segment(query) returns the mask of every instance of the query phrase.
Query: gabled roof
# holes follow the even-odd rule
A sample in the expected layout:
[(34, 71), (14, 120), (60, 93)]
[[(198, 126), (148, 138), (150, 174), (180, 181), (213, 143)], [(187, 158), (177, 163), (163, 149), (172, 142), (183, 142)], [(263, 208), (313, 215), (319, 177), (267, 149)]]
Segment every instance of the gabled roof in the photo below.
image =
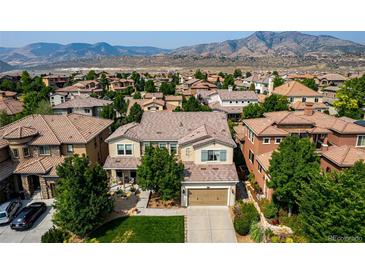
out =
[(253, 91), (236, 91), (222, 90), (218, 90), (219, 97), (224, 101), (231, 100), (249, 100), (258, 101), (258, 97), (256, 93)]
[(326, 74), (322, 76), (320, 76), (317, 78), (321, 80), (325, 79), (331, 81), (345, 81), (348, 79), (342, 75), (335, 73), (331, 73), (333, 74)]
[(64, 157), (60, 156), (45, 156), (43, 157), (38, 157), (30, 158), (24, 161), (18, 163), (14, 171), (14, 174), (36, 174), (40, 175), (57, 176), (56, 171), (56, 167), (64, 161)]
[(273, 91), (274, 94), (277, 94), (289, 97), (323, 97), (323, 95), (311, 89), (299, 82), (295, 81), (290, 81), (280, 86), (275, 88)]
[(257, 160), (261, 165), (264, 169), (266, 171), (268, 171), (270, 167), (270, 162), (272, 155), (273, 151), (269, 151), (271, 152), (267, 152), (259, 155), (258, 154), (256, 158)]
[(262, 136), (286, 136), (290, 134), (286, 131), (276, 127), (277, 126), (273, 126), (274, 122), (274, 121), (268, 118), (255, 118), (251, 119), (244, 119), (243, 122), (246, 125), (257, 135)]
[(230, 133), (225, 114), (218, 112), (159, 112), (144, 112), (141, 122), (139, 124), (133, 123), (121, 126), (105, 141), (110, 141), (117, 138), (129, 138), (133, 140), (144, 141), (179, 141), (184, 143), (197, 139), (197, 137), (212, 138), (233, 145), (233, 141)]
[(156, 104), (162, 106), (166, 105), (165, 104), (165, 101), (160, 99), (152, 98), (153, 99), (146, 100), (143, 102), (143, 106), (151, 105), (152, 104)]
[(52, 108), (55, 109), (59, 109), (78, 108), (86, 108), (101, 107), (113, 103), (113, 101), (100, 99), (94, 98), (93, 97), (75, 96), (74, 98), (67, 101), (63, 103), (57, 105)]
[(159, 99), (163, 99), (163, 94), (162, 92), (158, 92), (152, 93), (146, 92), (144, 96), (144, 99), (150, 99), (154, 98)]
[(351, 146), (344, 145), (339, 147), (335, 146), (329, 148), (329, 150), (323, 153), (322, 152), (322, 156), (326, 158), (340, 167), (350, 167), (354, 165), (356, 161), (361, 160), (365, 161), (365, 151)]

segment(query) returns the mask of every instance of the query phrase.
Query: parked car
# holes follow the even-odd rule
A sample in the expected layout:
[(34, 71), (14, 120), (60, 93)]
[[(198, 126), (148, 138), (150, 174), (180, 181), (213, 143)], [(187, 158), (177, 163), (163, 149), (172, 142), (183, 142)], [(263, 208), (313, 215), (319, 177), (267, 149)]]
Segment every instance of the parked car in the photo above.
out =
[(4, 203), (0, 205), (0, 224), (6, 224), (12, 221), (21, 207), (22, 207), (22, 203), (20, 201), (14, 200), (16, 201), (11, 201)]
[(16, 215), (15, 219), (11, 222), (10, 227), (15, 230), (25, 230), (31, 228), (37, 219), (46, 211), (47, 207), (45, 203), (43, 202), (35, 202), (25, 207)]

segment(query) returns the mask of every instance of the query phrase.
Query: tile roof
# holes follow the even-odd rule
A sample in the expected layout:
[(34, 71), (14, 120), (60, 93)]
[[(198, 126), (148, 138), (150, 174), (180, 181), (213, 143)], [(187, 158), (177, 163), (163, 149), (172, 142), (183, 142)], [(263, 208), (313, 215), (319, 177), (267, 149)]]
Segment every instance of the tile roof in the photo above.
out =
[(128, 156), (122, 157), (112, 157), (108, 156), (104, 164), (103, 168), (106, 169), (137, 169), (137, 167), (140, 163), (140, 158), (134, 157), (126, 157)]
[(257, 94), (253, 91), (236, 91), (222, 90), (218, 90), (218, 94), (221, 99), (221, 100), (225, 101), (230, 100), (249, 100), (258, 101), (258, 98)]
[(64, 159), (64, 157), (60, 156), (45, 156), (43, 157), (33, 157), (21, 162), (17, 163), (16, 167), (14, 171), (14, 174), (34, 174), (52, 176), (57, 176), (56, 171), (56, 167), (62, 163), (63, 163)]
[[(107, 140), (123, 137), (129, 138), (140, 141), (178, 141), (204, 125), (215, 130), (214, 131), (221, 140), (225, 139), (229, 144), (232, 140), (226, 118), (226, 114), (219, 112), (164, 112), (144, 112), (142, 119), (140, 124), (131, 124), (125, 125), (116, 130)], [(212, 134), (210, 130), (208, 134)]]
[(300, 97), (304, 96), (311, 97), (323, 97), (323, 95), (311, 89), (299, 82), (295, 81), (290, 81), (280, 86), (275, 88), (272, 93), (281, 95), (285, 96)]
[(345, 81), (348, 79), (342, 75), (334, 73), (331, 74), (326, 74), (322, 76), (320, 76), (317, 78), (321, 80), (325, 79), (331, 81)]
[(268, 118), (254, 118), (252, 119), (244, 119), (243, 122), (246, 125), (252, 130), (253, 130), (256, 135), (265, 136), (286, 136), (290, 134), (286, 131), (275, 126), (273, 126), (274, 122), (274, 121)]
[(184, 170), (184, 182), (190, 183), (209, 182), (215, 182), (219, 183), (224, 182), (238, 182), (239, 180), (237, 173), (236, 168), (234, 164), (204, 164), (198, 165), (191, 162), (184, 162), (185, 169)]
[(14, 115), (23, 111), (23, 103), (18, 100), (12, 98), (8, 98), (0, 97), (0, 112), (3, 111), (7, 114), (10, 115)]
[(222, 106), (219, 102), (215, 102), (210, 104), (209, 103), (209, 107), (214, 111), (220, 111), (224, 112), (228, 114), (241, 114), (243, 109), (243, 107), (241, 106)]
[(153, 98), (152, 99), (146, 100), (143, 102), (143, 106), (146, 106), (152, 104), (156, 104), (162, 106), (166, 105), (165, 104), (165, 101), (161, 99)]
[(361, 149), (359, 149), (355, 147), (345, 145), (340, 147), (334, 146), (330, 147), (326, 152), (322, 153), (322, 157), (326, 158), (340, 167), (349, 167), (353, 166), (356, 161), (361, 160), (365, 161), (365, 151)]
[[(306, 106), (306, 103), (304, 102), (295, 102), (290, 104), (290, 107), (295, 110), (304, 110)], [(313, 107), (314, 110), (324, 109), (328, 109), (328, 106), (325, 104), (321, 102), (315, 102), (312, 107)]]
[(163, 93), (161, 92), (152, 93), (146, 92), (144, 96), (144, 99), (150, 99), (154, 98), (159, 99), (163, 99)]
[(84, 108), (101, 107), (113, 103), (113, 101), (100, 99), (94, 98), (93, 97), (75, 96), (74, 98), (67, 101), (63, 103), (57, 105), (52, 108), (55, 109), (59, 109), (78, 108)]
[(182, 101), (182, 96), (178, 95), (169, 95), (165, 96), (165, 101)]
[(10, 124), (0, 128), (0, 142), (3, 138), (3, 136), (19, 127), (28, 127), (36, 129), (39, 134), (29, 143), (32, 145), (59, 145), (63, 143), (68, 144), (73, 144), (80, 143), (84, 144), (88, 142), (105, 129), (111, 125), (114, 121), (105, 119), (73, 113), (66, 115), (30, 115)]
[(37, 135), (38, 133), (38, 132), (35, 128), (23, 126), (19, 126), (19, 127), (12, 128), (8, 131), (4, 133), (3, 138), (8, 140), (11, 139), (21, 139)]

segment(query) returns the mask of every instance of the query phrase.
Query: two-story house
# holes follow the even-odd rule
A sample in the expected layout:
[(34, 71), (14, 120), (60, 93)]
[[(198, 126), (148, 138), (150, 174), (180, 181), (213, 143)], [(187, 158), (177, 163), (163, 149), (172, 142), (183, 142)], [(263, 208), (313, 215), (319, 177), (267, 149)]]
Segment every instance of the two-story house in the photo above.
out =
[(329, 108), (323, 103), (323, 95), (311, 89), (299, 82), (295, 81), (289, 81), (280, 86), (275, 88), (272, 92), (274, 94), (281, 95), (287, 97), (290, 104), (290, 107), (294, 110), (304, 110), (306, 103), (313, 103), (314, 110), (323, 111)]
[(251, 103), (258, 103), (258, 95), (253, 91), (234, 91), (230, 89), (224, 90), (218, 89), (220, 90), (201, 90), (197, 91), (197, 98), (203, 103), (208, 104), (210, 108), (214, 111), (221, 111), (226, 113), (228, 118), (235, 120), (239, 120), (240, 119), (243, 108), (244, 107)]
[(47, 87), (61, 88), (69, 81), (69, 77), (65, 75), (47, 75), (42, 77), (42, 81), (45, 85)]
[(86, 80), (84, 81), (80, 81), (76, 83), (71, 86), (69, 86), (61, 88), (55, 90), (56, 93), (67, 93), (73, 95), (83, 94), (87, 94), (89, 95), (93, 93), (98, 94), (99, 94), (103, 91), (99, 82), (95, 80)]
[(143, 95), (143, 99), (134, 99), (131, 97), (125, 97), (125, 98), (128, 102), (128, 108), (127, 115), (129, 112), (131, 107), (136, 103), (141, 106), (142, 109), (146, 112), (151, 111), (149, 112), (164, 111), (171, 111), (175, 109), (177, 106), (182, 107), (182, 103), (183, 97), (178, 95), (168, 95), (164, 96), (163, 93), (157, 92), (155, 93), (146, 93)]
[[(40, 189), (42, 198), (47, 199), (53, 197), (56, 182), (58, 177), (56, 173), (56, 167), (65, 160), (64, 158), (73, 154), (87, 155), (92, 163), (103, 163), (108, 155), (108, 145), (104, 142), (110, 133), (110, 126), (114, 121), (99, 118), (76, 114), (70, 114), (68, 115), (29, 115), (15, 122), (0, 128), (0, 143), (1, 151), (0, 168), (3, 181), (7, 180), (7, 185), (6, 189), (12, 189), (16, 192), (23, 191), (27, 197), (31, 196), (36, 190)], [(6, 179), (11, 176), (15, 177), (10, 180)], [(15, 184), (9, 186), (9, 182)]]
[(315, 111), (309, 103), (307, 107), (304, 111), (297, 111), (293, 112), (285, 111), (265, 113), (263, 118), (247, 119), (243, 120), (243, 128), (239, 130), (244, 133), (241, 134), (240, 145), (246, 164), (250, 172), (254, 174), (256, 181), (260, 186), (265, 197), (271, 198), (272, 191), (266, 187), (266, 181), (269, 180), (268, 170), (272, 152), (277, 149), (280, 143), (286, 136), (293, 135), (298, 135), (304, 137), (309, 137), (315, 145), (317, 151), (321, 156), (321, 168), (327, 171), (336, 170), (351, 166), (358, 160), (365, 159), (364, 148), (365, 150), (365, 127), (357, 124), (355, 120), (344, 117), (339, 118)]
[(181, 188), (181, 206), (196, 205), (234, 205), (235, 201), (236, 184), (239, 180), (233, 160), (233, 149), (236, 145), (231, 137), (225, 114), (220, 112), (145, 112), (140, 123), (132, 123), (119, 127), (106, 141), (109, 146), (109, 155), (104, 165), (104, 169), (108, 171), (112, 180), (135, 180), (137, 168), (144, 154), (145, 148), (150, 145), (165, 148), (179, 160), (185, 165), (184, 178)]
[(128, 88), (129, 86), (134, 87), (134, 81), (131, 79), (126, 79), (112, 78), (109, 84), (109, 90), (114, 91), (122, 91)]
[(63, 103), (53, 106), (54, 114), (58, 114), (60, 115), (72, 113), (77, 113), (86, 115), (100, 117), (100, 112), (104, 106), (108, 105), (113, 103), (113, 101), (100, 99), (95, 98), (87, 96), (88, 97), (82, 96), (73, 96), (73, 98)]

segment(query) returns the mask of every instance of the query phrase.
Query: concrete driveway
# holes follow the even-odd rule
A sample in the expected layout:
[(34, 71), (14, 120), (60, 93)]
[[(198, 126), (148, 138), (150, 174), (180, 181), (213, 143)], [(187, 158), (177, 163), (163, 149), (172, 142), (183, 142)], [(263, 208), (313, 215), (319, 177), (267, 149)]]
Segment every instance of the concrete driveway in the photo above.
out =
[(233, 225), (232, 220), (229, 213), (229, 208), (224, 206), (209, 206), (203, 207), (198, 206), (194, 207), (188, 207), (187, 212), (187, 243), (236, 243), (237, 241)]
[[(45, 213), (38, 219), (30, 230), (22, 231), (16, 231), (11, 229), (9, 225), (0, 225), (0, 243), (41, 243), (41, 236), (48, 230), (52, 227), (52, 221), (53, 209), (51, 206), (54, 200), (50, 199), (51, 200), (41, 200), (47, 204), (47, 209)], [(23, 207), (32, 202), (39, 201), (37, 198), (32, 200), (22, 200)]]

